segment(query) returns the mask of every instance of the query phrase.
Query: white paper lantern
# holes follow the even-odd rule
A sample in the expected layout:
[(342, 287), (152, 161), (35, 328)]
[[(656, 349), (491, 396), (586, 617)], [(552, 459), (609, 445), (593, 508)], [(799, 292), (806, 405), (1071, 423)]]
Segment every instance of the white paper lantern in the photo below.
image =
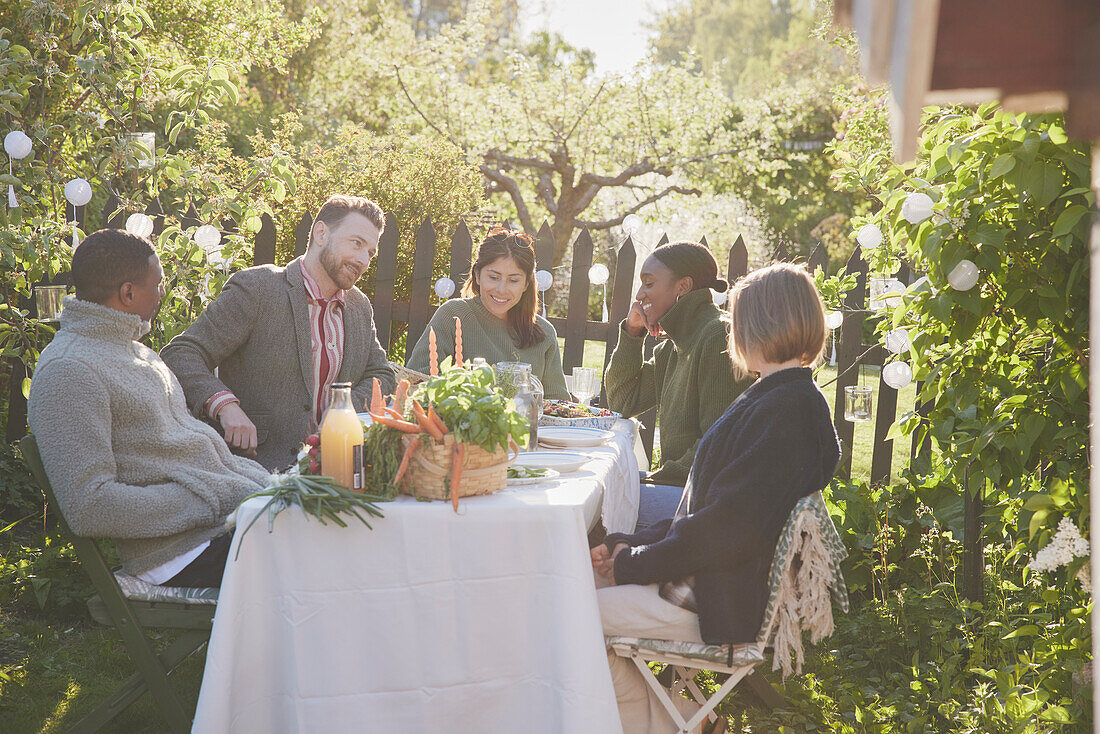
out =
[(922, 192), (915, 192), (909, 194), (904, 201), (901, 210), (902, 217), (912, 224), (918, 224), (928, 218), (932, 214), (933, 200), (926, 194)]
[(92, 197), (92, 189), (89, 183), (83, 178), (75, 178), (66, 183), (64, 189), (64, 194), (69, 203), (76, 207), (80, 207), (86, 205)]
[(628, 235), (632, 235), (639, 231), (643, 224), (642, 218), (636, 214), (630, 214), (625, 217), (622, 223), (622, 230)]
[(448, 277), (442, 277), (436, 281), (434, 288), (437, 295), (442, 299), (447, 299), (456, 291), (456, 285), (454, 281)]
[(138, 212), (130, 215), (127, 219), (125, 225), (126, 231), (138, 237), (147, 238), (152, 234), (154, 227), (154, 222), (150, 217), (143, 213)]
[(911, 368), (906, 362), (896, 361), (886, 364), (882, 371), (882, 379), (887, 385), (896, 390), (902, 389), (911, 383), (913, 379), (913, 373)]
[(980, 272), (977, 266), (970, 260), (964, 259), (957, 264), (948, 275), (948, 281), (952, 288), (962, 291), (967, 291), (974, 287), (978, 280)]
[(828, 329), (833, 330), (841, 327), (843, 323), (843, 313), (839, 311), (833, 311), (825, 314), (825, 325)]
[(546, 270), (538, 270), (535, 275), (536, 286), (540, 292), (544, 292), (553, 286), (554, 279), (552, 273)]
[(905, 291), (905, 285), (895, 278), (869, 278), (870, 292), (869, 308), (873, 311), (880, 311), (887, 307), (894, 307), (900, 303), (902, 295)]
[(6, 135), (4, 139), (4, 148), (9, 157), (16, 160), (20, 160), (28, 156), (34, 147), (30, 137), (20, 130), (13, 130)]
[(856, 238), (859, 245), (865, 250), (873, 250), (881, 246), (883, 242), (883, 235), (879, 228), (873, 224), (865, 224), (858, 230)]
[(936, 295), (939, 291), (932, 284), (927, 276), (923, 276), (912, 283), (907, 289), (907, 294), (915, 294), (925, 290), (929, 291), (932, 295)]
[(712, 301), (716, 307), (723, 307), (728, 299), (728, 293), (723, 291), (721, 292), (712, 290)]
[(607, 283), (610, 274), (607, 266), (601, 263), (598, 263), (591, 266), (588, 273), (590, 283), (594, 285), (603, 285)]
[(886, 349), (893, 354), (900, 354), (907, 351), (911, 348), (911, 342), (908, 331), (903, 328), (888, 332), (885, 336), (884, 340)]
[(215, 227), (208, 224), (204, 224), (197, 228), (193, 235), (193, 239), (198, 247), (203, 250), (209, 255), (220, 251), (220, 247), (222, 236), (220, 231)]

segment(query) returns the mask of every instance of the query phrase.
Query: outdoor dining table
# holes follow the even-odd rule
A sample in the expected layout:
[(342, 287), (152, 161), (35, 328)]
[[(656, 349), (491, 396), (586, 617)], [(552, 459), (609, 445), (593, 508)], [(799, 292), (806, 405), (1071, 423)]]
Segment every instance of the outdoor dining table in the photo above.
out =
[(321, 523), (294, 506), (276, 516), (270, 533), (266, 516), (242, 533), (266, 502), (260, 497), (242, 503), (218, 604), (192, 732), (341, 733), (416, 734), (420, 732), (619, 734), (621, 728), (607, 662), (586, 538), (611, 496), (621, 525), (637, 515), (637, 462), (633, 450), (634, 423), (619, 421), (613, 442), (581, 450), (592, 457), (581, 470), (540, 483), (462, 499), (457, 515), (449, 502), (421, 502), (407, 495), (380, 505), (385, 518), (371, 519), (372, 530), (352, 518), (347, 528)]

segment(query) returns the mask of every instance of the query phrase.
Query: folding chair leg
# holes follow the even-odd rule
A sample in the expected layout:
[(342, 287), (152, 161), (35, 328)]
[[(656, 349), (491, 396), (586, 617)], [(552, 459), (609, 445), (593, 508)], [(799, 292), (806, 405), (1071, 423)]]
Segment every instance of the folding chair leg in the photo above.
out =
[[(131, 676), (107, 699), (70, 729), (68, 734), (91, 734), (98, 731), (105, 725), (149, 690), (148, 679), (144, 670)], [(166, 676), (172, 672), (182, 661), (201, 648), (209, 639), (209, 631), (193, 630), (183, 634), (156, 657)], [(170, 687), (167, 692), (174, 701), (183, 719), (175, 722), (168, 721), (172, 731), (186, 732), (190, 730), (191, 717), (187, 715), (180, 700)], [(169, 713), (157, 698), (158, 706), (168, 719)]]

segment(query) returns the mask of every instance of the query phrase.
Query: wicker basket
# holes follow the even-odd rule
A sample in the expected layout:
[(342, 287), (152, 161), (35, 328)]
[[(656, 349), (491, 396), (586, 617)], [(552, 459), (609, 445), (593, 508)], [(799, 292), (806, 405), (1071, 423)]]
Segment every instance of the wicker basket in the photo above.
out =
[[(446, 434), (441, 443), (421, 434), (421, 441), (401, 482), (401, 492), (420, 498), (447, 500), (451, 498), (450, 479), (455, 440), (453, 434)], [(458, 497), (486, 494), (505, 488), (507, 480), (507, 471), (517, 453), (500, 448), (491, 453), (476, 445), (466, 444), (463, 472), (459, 484)], [(407, 447), (413, 437), (405, 436), (402, 440)]]

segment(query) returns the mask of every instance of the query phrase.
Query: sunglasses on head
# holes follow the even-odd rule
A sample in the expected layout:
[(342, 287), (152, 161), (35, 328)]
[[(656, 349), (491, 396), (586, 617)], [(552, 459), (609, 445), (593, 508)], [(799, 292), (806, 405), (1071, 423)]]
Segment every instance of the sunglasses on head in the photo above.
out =
[(526, 233), (515, 231), (503, 226), (494, 226), (488, 230), (487, 238), (496, 239), (515, 239), (527, 246), (532, 246), (534, 242), (534, 238)]

